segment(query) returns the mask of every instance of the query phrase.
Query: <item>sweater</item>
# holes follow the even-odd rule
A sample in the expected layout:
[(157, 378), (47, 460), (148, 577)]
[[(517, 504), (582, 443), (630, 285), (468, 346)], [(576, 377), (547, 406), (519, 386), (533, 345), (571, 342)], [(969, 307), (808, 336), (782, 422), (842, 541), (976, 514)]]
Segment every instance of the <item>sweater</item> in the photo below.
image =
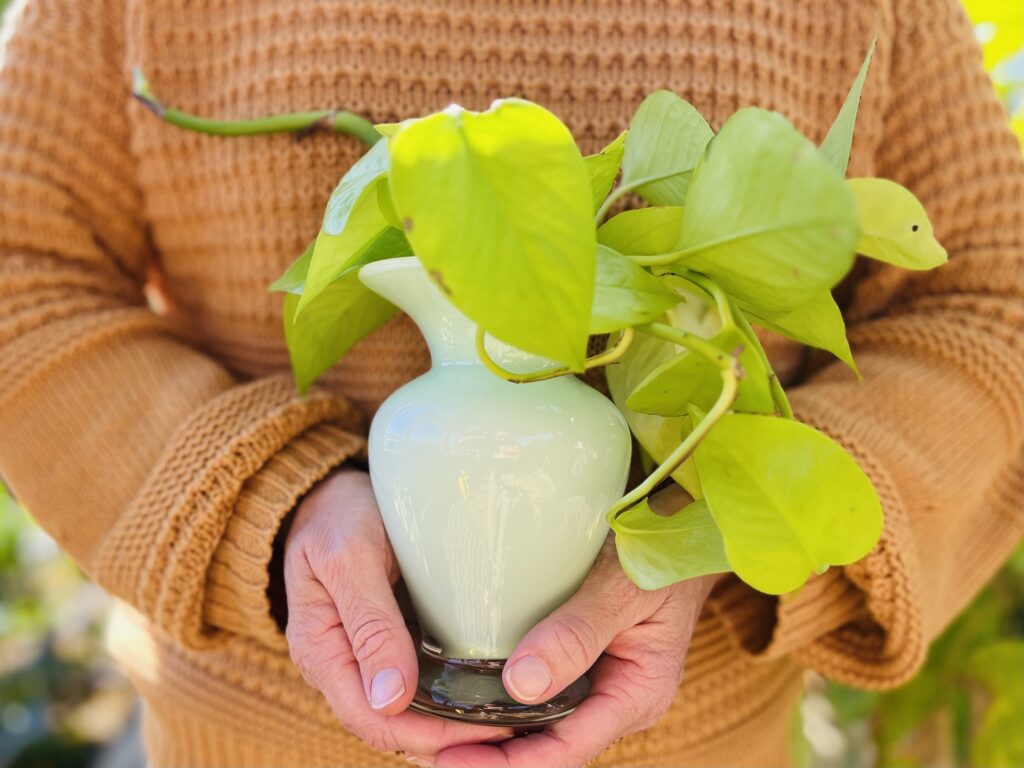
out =
[(250, 766), (405, 765), (399, 756), (370, 751), (336, 722), (318, 692), (302, 682), (270, 610), (268, 573), (278, 529), (303, 494), (341, 462), (363, 456), (367, 423), (385, 396), (429, 366), (425, 345), (409, 319), (400, 315), (359, 344), (305, 397), (291, 384), (279, 299), (266, 289), (316, 233), (331, 188), (366, 148), (353, 138), (322, 133), (227, 139), (186, 132), (161, 122), (130, 98), (130, 69), (139, 64), (162, 101), (187, 111), (225, 120), (337, 106), (385, 123), (438, 110), (453, 102), (481, 110), (497, 97), (521, 95), (563, 117), (586, 153), (596, 151), (623, 130), (645, 93), (667, 87), (693, 103), (716, 129), (735, 109), (752, 104), (780, 111), (815, 142), (823, 139), (876, 32), (877, 49), (861, 105), (849, 174), (892, 177), (921, 198), (951, 259), (934, 273), (909, 273), (875, 263), (859, 263), (840, 293), (862, 379), (785, 340), (768, 339), (799, 418), (829, 433), (854, 455), (876, 484), (886, 513), (883, 538), (866, 559), (815, 578), (797, 593), (770, 599), (730, 577), (718, 585), (700, 619), (674, 706), (654, 728), (621, 739), (598, 760), (598, 765), (784, 765), (787, 726), (806, 666), (848, 684), (880, 689), (906, 682), (922, 664), (929, 644), (994, 572), (1021, 536), (1024, 487), (1024, 161), (981, 64), (971, 27), (955, 0), (600, 0), (585, 4), (562, 0), (31, 0), (15, 12), (0, 71), (0, 474), (36, 518), (91, 577), (118, 599), (110, 645), (146, 700), (144, 736), (153, 766)]

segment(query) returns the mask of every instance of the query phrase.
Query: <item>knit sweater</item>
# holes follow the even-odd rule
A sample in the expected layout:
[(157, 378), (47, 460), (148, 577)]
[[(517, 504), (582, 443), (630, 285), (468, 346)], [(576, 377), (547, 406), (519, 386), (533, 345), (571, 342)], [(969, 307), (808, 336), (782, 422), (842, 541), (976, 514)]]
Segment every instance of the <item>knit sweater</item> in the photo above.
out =
[(426, 348), (411, 322), (401, 315), (355, 347), (309, 396), (298, 396), (289, 376), (279, 297), (265, 289), (315, 234), (331, 187), (364, 149), (355, 139), (324, 134), (226, 139), (189, 133), (162, 123), (130, 99), (130, 70), (138, 64), (166, 103), (206, 116), (235, 119), (313, 108), (344, 107), (382, 123), (424, 114), (454, 102), (479, 110), (501, 95), (532, 98), (563, 118), (589, 153), (619, 134), (646, 92), (665, 87), (692, 101), (716, 128), (737, 108), (752, 104), (781, 111), (814, 141), (823, 138), (876, 31), (877, 51), (861, 104), (850, 174), (887, 176), (911, 188), (925, 204), (951, 261), (933, 273), (913, 274), (873, 263), (859, 265), (841, 292), (862, 379), (774, 337), (768, 347), (791, 385), (796, 415), (840, 440), (875, 481), (887, 516), (881, 542), (865, 560), (816, 578), (797, 594), (768, 599), (730, 578), (718, 586), (699, 623), (675, 705), (655, 728), (620, 740), (599, 759), (601, 765), (778, 765), (786, 762), (785, 731), (804, 665), (849, 684), (886, 689), (912, 677), (932, 640), (999, 566), (1022, 532), (1024, 374), (1024, 162), (982, 68), (969, 23), (954, 0), (605, 0), (584, 4), (561, 0), (31, 0), (15, 18), (0, 72), (0, 474), (58, 543), (123, 605), (112, 625), (111, 645), (147, 701), (145, 737), (154, 766), (404, 765), (399, 757), (374, 753), (345, 731), (292, 665), (268, 601), (268, 566), (279, 527), (300, 496), (338, 464), (365, 451), (365, 427), (384, 397), (428, 366)]

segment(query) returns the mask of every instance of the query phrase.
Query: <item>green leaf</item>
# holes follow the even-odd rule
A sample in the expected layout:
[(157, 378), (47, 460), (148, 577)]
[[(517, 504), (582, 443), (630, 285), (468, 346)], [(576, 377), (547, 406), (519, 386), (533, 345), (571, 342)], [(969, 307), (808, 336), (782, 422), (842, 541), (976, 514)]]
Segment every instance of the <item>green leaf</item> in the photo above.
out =
[(303, 394), (315, 380), (335, 363), (355, 344), (396, 313), (397, 309), (362, 284), (353, 272), (331, 284), (311, 303), (301, 315), (297, 314), (300, 295), (289, 293), (284, 298), (284, 329), (296, 385)]
[(586, 167), (568, 129), (549, 112), (530, 102), (507, 100), (482, 113), (445, 111), (404, 126), (391, 139), (391, 190), (397, 214), (406, 225), (407, 235), (420, 261), (456, 307), (495, 337), (522, 350), (540, 355), (579, 371), (585, 360), (596, 266), (596, 242), (591, 187)]
[(387, 225), (375, 207), (378, 218), (366, 219), (366, 225), (355, 225), (355, 216), (352, 220), (353, 224), (342, 235), (332, 236), (321, 232), (316, 240), (302, 296), (297, 306), (297, 314), (302, 314), (308, 306), (332, 284), (365, 264), (382, 259), (411, 255), (411, 248), (403, 232)]
[(879, 178), (856, 178), (847, 181), (857, 203), (862, 234), (856, 251), (868, 257), (910, 270), (929, 270), (948, 261), (947, 252), (934, 236), (933, 227), (923, 206), (910, 191), (893, 181)]
[(651, 94), (644, 99), (634, 116), (625, 140), (621, 185), (633, 188), (638, 195), (654, 205), (682, 205), (685, 200), (692, 172), (714, 134), (707, 122), (693, 106), (670, 91), (660, 90)]
[(685, 350), (655, 368), (639, 383), (626, 400), (626, 406), (635, 412), (664, 416), (685, 416), (689, 405), (694, 404), (708, 411), (714, 403), (721, 389), (721, 378), (713, 364), (701, 355)]
[[(685, 350), (656, 368), (632, 391), (625, 404), (637, 412), (666, 416), (684, 416), (690, 405), (697, 405), (703, 412), (711, 409), (722, 390), (722, 381), (718, 368), (704, 356)], [(732, 355), (736, 349), (741, 349), (740, 362), (745, 374), (739, 383), (737, 397), (732, 406), (735, 411), (775, 414), (775, 406), (770, 387), (769, 373), (756, 350), (740, 329), (734, 326), (720, 331), (710, 341), (726, 355)]]
[(813, 571), (854, 562), (868, 553), (878, 540), (882, 527), (882, 508), (871, 482), (852, 457), (825, 435), (799, 422), (762, 415), (728, 414), (717, 423), (695, 451), (696, 466), (707, 503), (723, 535), (729, 562), (741, 579), (762, 592), (779, 594), (798, 589)]
[(998, 641), (979, 649), (972, 654), (967, 665), (967, 675), (982, 684), (988, 691), (990, 699), (971, 747), (972, 765), (999, 768), (1024, 765), (1024, 731), (1019, 727), (1024, 718), (1024, 641), (1015, 638)]
[(633, 325), (652, 321), (680, 301), (680, 297), (660, 280), (615, 251), (602, 245), (597, 245), (597, 267), (595, 279), (595, 289), (590, 326), (590, 334), (607, 333)]
[(774, 311), (753, 308), (741, 304), (741, 308), (753, 322), (801, 343), (830, 352), (860, 376), (850, 349), (842, 313), (829, 292), (824, 292), (806, 304), (789, 310)]
[[(982, 684), (994, 694), (1003, 694), (1017, 697), (1024, 701), (1024, 640), (1015, 639), (998, 641), (984, 646), (971, 654), (966, 671), (968, 676)], [(1016, 670), (1019, 674), (1007, 676), (1007, 670)]]
[(611, 523), (616, 535), (615, 540), (618, 557), (623, 569), (632, 581), (643, 590), (655, 590), (689, 578), (731, 570), (725, 555), (721, 534), (704, 501), (696, 501), (670, 516), (656, 514), (645, 500), (624, 513)]
[(709, 276), (733, 297), (758, 308), (778, 310), (796, 308), (831, 288), (850, 270), (859, 233), (855, 201), (842, 178), (815, 147), (779, 114), (748, 107), (735, 113), (723, 126), (694, 175), (684, 215), (678, 263)]
[(610, 191), (615, 179), (619, 172), (624, 150), (626, 135), (625, 131), (618, 136), (599, 153), (585, 156), (584, 159), (589, 175), (595, 211), (599, 209)]
[(683, 208), (676, 206), (665, 206), (636, 209), (624, 211), (604, 223), (597, 231), (598, 241), (625, 255), (655, 255), (673, 251), (681, 235), (683, 215)]
[[(375, 243), (381, 235), (391, 228), (379, 207), (377, 188), (384, 178), (377, 178), (363, 193), (356, 202), (352, 211), (348, 213), (343, 231), (339, 234), (332, 234), (323, 229), (317, 236), (302, 296), (297, 306), (297, 313), (301, 314), (327, 287), (335, 281)], [(385, 142), (378, 142), (378, 146)]]
[(284, 274), (271, 284), (270, 291), (298, 294), (303, 293), (306, 278), (315, 245), (315, 239), (305, 250), (288, 268)]
[[(679, 353), (675, 346), (645, 334), (638, 334), (629, 348), (618, 363), (605, 368), (607, 383), (613, 400), (626, 419), (632, 432), (643, 449), (656, 462), (664, 461), (690, 430), (689, 416), (667, 418), (633, 411), (625, 404), (629, 395), (645, 377), (659, 365)], [(681, 287), (679, 291), (684, 301), (667, 313), (671, 323), (675, 326), (705, 337), (713, 336), (719, 329), (717, 316), (702, 297)], [(691, 459), (673, 473), (672, 478), (695, 498), (701, 498), (702, 494)]]
[(875, 48), (875, 39), (873, 39), (860, 69), (834, 122), (820, 147), (822, 153), (841, 175), (845, 176), (848, 164), (861, 94), (868, 73)]
[(383, 216), (390, 226), (399, 229), (404, 228), (395, 211), (391, 194), (388, 179), (384, 176), (376, 186), (378, 197), (378, 206)]
[(360, 198), (365, 196), (369, 188), (386, 174), (388, 167), (388, 141), (378, 141), (348, 170), (332, 193), (327, 204), (321, 230), (328, 235), (340, 235), (344, 230), (350, 216)]

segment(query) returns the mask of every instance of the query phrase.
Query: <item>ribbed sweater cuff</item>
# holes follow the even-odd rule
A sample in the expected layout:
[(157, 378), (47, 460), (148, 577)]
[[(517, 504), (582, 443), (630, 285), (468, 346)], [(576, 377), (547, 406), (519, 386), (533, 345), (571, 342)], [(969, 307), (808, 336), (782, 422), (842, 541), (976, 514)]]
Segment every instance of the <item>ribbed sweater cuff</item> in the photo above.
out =
[(717, 587), (708, 602), (711, 609), (725, 625), (739, 645), (750, 654), (772, 658), (799, 651), (829, 633), (866, 615), (864, 595), (846, 576), (843, 570), (833, 568), (821, 575), (812, 577), (800, 591), (777, 597), (760, 593), (734, 577), (726, 579)]
[[(299, 496), (334, 466), (361, 449), (362, 417), (345, 399), (323, 389), (298, 397), (289, 376), (281, 375), (235, 386), (204, 404), (179, 426), (138, 495), (106, 536), (95, 563), (98, 580), (145, 615), (184, 647), (205, 647), (225, 640), (228, 628), (276, 641), (266, 606), (266, 565), (270, 558), (274, 533)], [(208, 617), (209, 603), (219, 605)]]
[(330, 424), (320, 424), (301, 434), (271, 458), (243, 487), (219, 544), (213, 555), (207, 576), (203, 607), (204, 621), (210, 625), (239, 634), (252, 636), (271, 647), (283, 650), (286, 646), (283, 635), (271, 614), (268, 594), (269, 568), (274, 542), (282, 521), (304, 493), (346, 459), (365, 452), (365, 439)]
[(920, 610), (907, 562), (909, 532), (903, 504), (880, 464), (872, 457), (867, 436), (860, 436), (854, 417), (814, 396), (812, 390), (801, 390), (793, 400), (798, 419), (830, 435), (847, 449), (871, 478), (880, 497), (885, 515), (885, 527), (879, 543), (865, 558), (848, 566), (831, 568), (822, 575), (812, 577), (800, 591), (777, 597), (760, 594), (734, 577), (722, 581), (709, 600), (710, 609), (722, 620), (738, 646), (752, 655), (769, 659), (791, 654), (828, 677), (860, 687), (886, 688), (908, 679), (923, 661), (925, 653)]

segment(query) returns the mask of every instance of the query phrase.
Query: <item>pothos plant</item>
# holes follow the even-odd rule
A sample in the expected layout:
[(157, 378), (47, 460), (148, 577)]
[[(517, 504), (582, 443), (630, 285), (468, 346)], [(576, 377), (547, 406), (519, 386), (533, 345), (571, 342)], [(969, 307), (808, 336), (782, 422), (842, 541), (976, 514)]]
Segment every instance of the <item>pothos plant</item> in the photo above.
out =
[[(599, 153), (583, 157), (566, 125), (539, 105), (519, 99), (501, 100), (481, 114), (456, 108), (375, 129), (348, 113), (314, 113), (268, 118), (229, 130), (161, 106), (140, 76), (136, 94), (166, 120), (198, 130), (239, 133), (302, 128), (325, 123), (374, 143), (345, 174), (328, 201), (321, 229), (307, 249), (271, 287), (284, 293), (284, 330), (298, 387), (303, 391), (356, 343), (398, 311), (359, 282), (359, 267), (383, 259), (414, 254), (453, 304), (476, 324), (479, 359), (497, 376), (522, 384), (604, 366), (611, 395), (625, 416), (653, 471), (607, 512), (622, 566), (637, 585), (651, 590), (689, 577), (730, 570), (759, 591), (776, 594), (796, 590), (814, 572), (853, 562), (868, 553), (882, 533), (882, 508), (871, 482), (853, 458), (828, 436), (798, 421), (753, 328), (755, 324), (833, 354), (857, 373), (841, 314), (830, 292), (850, 269), (857, 253), (908, 269), (931, 269), (947, 259), (922, 206), (910, 192), (892, 180), (845, 177), (858, 105), (871, 59), (871, 50), (822, 146), (815, 146), (780, 114), (753, 107), (738, 110), (715, 133), (695, 107), (667, 90), (645, 98), (625, 132)], [(553, 362), (551, 367), (526, 375), (504, 370), (487, 353), (488, 335)], [(648, 496), (670, 477), (695, 500), (670, 516), (654, 513)], [(588, 339), (608, 334), (606, 351), (587, 358)], [(646, 204), (608, 216), (629, 196)]]

